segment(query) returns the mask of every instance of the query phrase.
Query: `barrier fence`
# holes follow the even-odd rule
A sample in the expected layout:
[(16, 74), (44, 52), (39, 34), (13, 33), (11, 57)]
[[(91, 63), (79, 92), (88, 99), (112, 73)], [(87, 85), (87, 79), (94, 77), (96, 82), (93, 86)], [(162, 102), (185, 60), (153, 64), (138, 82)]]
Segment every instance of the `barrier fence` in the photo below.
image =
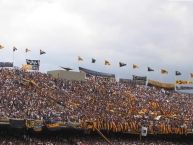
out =
[(147, 128), (147, 134), (173, 134), (182, 135), (193, 134), (193, 129), (189, 128), (185, 125), (176, 125), (160, 123), (156, 125), (151, 124), (146, 126), (141, 125), (139, 122), (135, 121), (130, 121), (123, 123), (118, 122), (101, 120), (91, 121), (83, 121), (79, 123), (75, 122), (61, 122), (63, 121), (56, 122), (52, 122), (46, 123), (46, 121), (42, 120), (22, 119), (12, 119), (14, 118), (7, 119), (2, 119), (4, 118), (0, 119), (0, 125), (8, 125), (12, 127), (13, 128), (28, 129), (32, 129), (37, 132), (43, 131), (43, 127), (53, 131), (65, 128), (70, 128), (86, 130), (97, 131), (97, 130), (101, 131), (101, 130), (113, 132), (118, 133), (118, 132), (134, 134), (140, 134), (143, 127)]

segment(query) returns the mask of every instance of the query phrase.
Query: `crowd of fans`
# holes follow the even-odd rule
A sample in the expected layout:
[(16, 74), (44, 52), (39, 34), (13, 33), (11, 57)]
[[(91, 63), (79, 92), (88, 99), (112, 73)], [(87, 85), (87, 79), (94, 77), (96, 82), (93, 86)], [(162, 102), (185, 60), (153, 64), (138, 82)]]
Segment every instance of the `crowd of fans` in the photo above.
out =
[[(65, 139), (67, 138), (55, 137), (49, 138), (31, 137), (24, 136), (20, 137), (14, 137), (6, 136), (4, 137), (0, 137), (0, 144), (3, 145), (106, 145), (110, 144), (108, 143), (101, 138), (95, 137), (97, 138), (80, 137)], [(125, 139), (119, 138), (117, 139), (111, 139), (111, 144), (116, 145), (187, 145), (191, 143), (185, 143), (173, 141), (159, 140), (143, 140), (129, 139)]]
[[(35, 138), (36, 139), (27, 140), (21, 139), (21, 140), (14, 138), (4, 138), (1, 140), (0, 138), (0, 144), (3, 145), (108, 145), (108, 143), (102, 140), (87, 140), (83, 139), (80, 141), (74, 141), (74, 143), (68, 143), (67, 141), (49, 140), (43, 140)], [(113, 139), (112, 144), (119, 145), (183, 145), (180, 143), (176, 143), (164, 141), (131, 141), (124, 140), (120, 141), (118, 140), (114, 140)], [(79, 140), (78, 138), (77, 140)]]
[(2, 68), (0, 71), (0, 118), (17, 118), (30, 119), (49, 120), (71, 122), (75, 122), (80, 123), (82, 128), (89, 128), (89, 124), (93, 128), (109, 130), (116, 132), (131, 132), (129, 131), (139, 132), (142, 126), (143, 126), (148, 128), (148, 132), (153, 134), (158, 132), (165, 133), (171, 133), (184, 134), (193, 129), (193, 95), (189, 94), (183, 94), (149, 86), (139, 85), (134, 86), (126, 83), (121, 83), (112, 78), (108, 78), (92, 76), (88, 77), (85, 81), (72, 81), (53, 78), (52, 76), (38, 72), (27, 72), (17, 69), (8, 69)]

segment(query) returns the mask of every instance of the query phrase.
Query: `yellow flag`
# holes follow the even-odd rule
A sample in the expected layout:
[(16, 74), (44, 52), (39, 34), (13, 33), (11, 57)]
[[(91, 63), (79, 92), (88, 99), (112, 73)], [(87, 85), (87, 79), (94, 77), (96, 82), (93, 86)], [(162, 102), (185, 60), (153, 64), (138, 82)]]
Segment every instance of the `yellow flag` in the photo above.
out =
[(161, 74), (168, 74), (168, 71), (164, 69), (161, 69)]
[(32, 65), (22, 64), (22, 70), (25, 71), (32, 70)]
[(109, 61), (105, 60), (105, 65), (111, 65)]
[(133, 69), (139, 68), (139, 66), (135, 64), (133, 64)]
[(4, 47), (4, 45), (3, 47), (0, 43), (0, 49), (3, 49)]

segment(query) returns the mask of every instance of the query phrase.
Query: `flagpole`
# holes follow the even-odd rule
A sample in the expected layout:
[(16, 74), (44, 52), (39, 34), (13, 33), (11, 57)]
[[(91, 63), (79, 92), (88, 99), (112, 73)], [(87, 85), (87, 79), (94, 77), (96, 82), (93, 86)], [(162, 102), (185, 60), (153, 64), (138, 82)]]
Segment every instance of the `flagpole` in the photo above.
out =
[(162, 71), (160, 68), (159, 72), (158, 72), (160, 77), (159, 78), (161, 83), (164, 83), (164, 80), (163, 82), (164, 78), (164, 72), (163, 75), (161, 71)]
[(174, 81), (175, 88), (175, 92), (176, 90), (176, 82), (177, 78), (176, 71), (175, 72), (175, 83)]
[(80, 64), (79, 60), (79, 56), (78, 55), (78, 60), (76, 57), (77, 61), (79, 61), (75, 64), (77, 64), (77, 69), (78, 71), (80, 66), (79, 62)]
[(13, 68), (14, 66), (14, 49), (13, 51)]
[(25, 52), (25, 62), (27, 58), (27, 52)]
[(41, 56), (40, 51), (39, 53), (39, 62), (40, 60), (39, 65), (39, 70), (37, 71), (40, 71), (40, 66), (41, 60), (40, 62)]
[[(146, 71), (147, 80), (146, 80), (146, 86), (148, 86), (149, 78), (150, 78), (149, 75), (150, 72), (148, 70)], [(146, 68), (147, 69), (147, 68)]]

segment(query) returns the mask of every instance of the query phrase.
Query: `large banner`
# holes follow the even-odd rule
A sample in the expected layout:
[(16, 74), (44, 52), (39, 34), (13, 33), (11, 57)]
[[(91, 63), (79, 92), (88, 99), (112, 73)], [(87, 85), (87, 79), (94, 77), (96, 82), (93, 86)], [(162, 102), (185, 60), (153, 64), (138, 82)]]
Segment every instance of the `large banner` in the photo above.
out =
[(10, 126), (12, 126), (14, 128), (24, 128), (25, 126), (25, 120), (23, 119), (10, 119), (9, 122), (10, 122)]
[(40, 65), (40, 60), (34, 60), (26, 59), (26, 63), (29, 65), (33, 65), (38, 66)]
[(0, 62), (0, 67), (13, 67), (13, 62)]
[(133, 75), (133, 80), (141, 80), (146, 81), (147, 79), (147, 77), (145, 76), (139, 76)]
[(119, 82), (124, 83), (126, 83), (134, 86), (135, 85), (145, 85), (146, 83), (146, 81), (144, 80), (138, 80), (124, 79), (119, 79)]
[(40, 60), (32, 60), (26, 59), (26, 64), (30, 66), (31, 66), (29, 70), (39, 70), (40, 62)]
[(193, 84), (193, 81), (181, 80), (176, 80), (176, 84), (180, 84), (178, 85), (185, 84)]
[(193, 86), (176, 86), (176, 90), (193, 90)]
[(175, 88), (175, 84), (165, 83), (160, 82), (158, 81), (152, 80), (148, 80), (148, 86), (153, 86), (166, 89), (174, 90)]

